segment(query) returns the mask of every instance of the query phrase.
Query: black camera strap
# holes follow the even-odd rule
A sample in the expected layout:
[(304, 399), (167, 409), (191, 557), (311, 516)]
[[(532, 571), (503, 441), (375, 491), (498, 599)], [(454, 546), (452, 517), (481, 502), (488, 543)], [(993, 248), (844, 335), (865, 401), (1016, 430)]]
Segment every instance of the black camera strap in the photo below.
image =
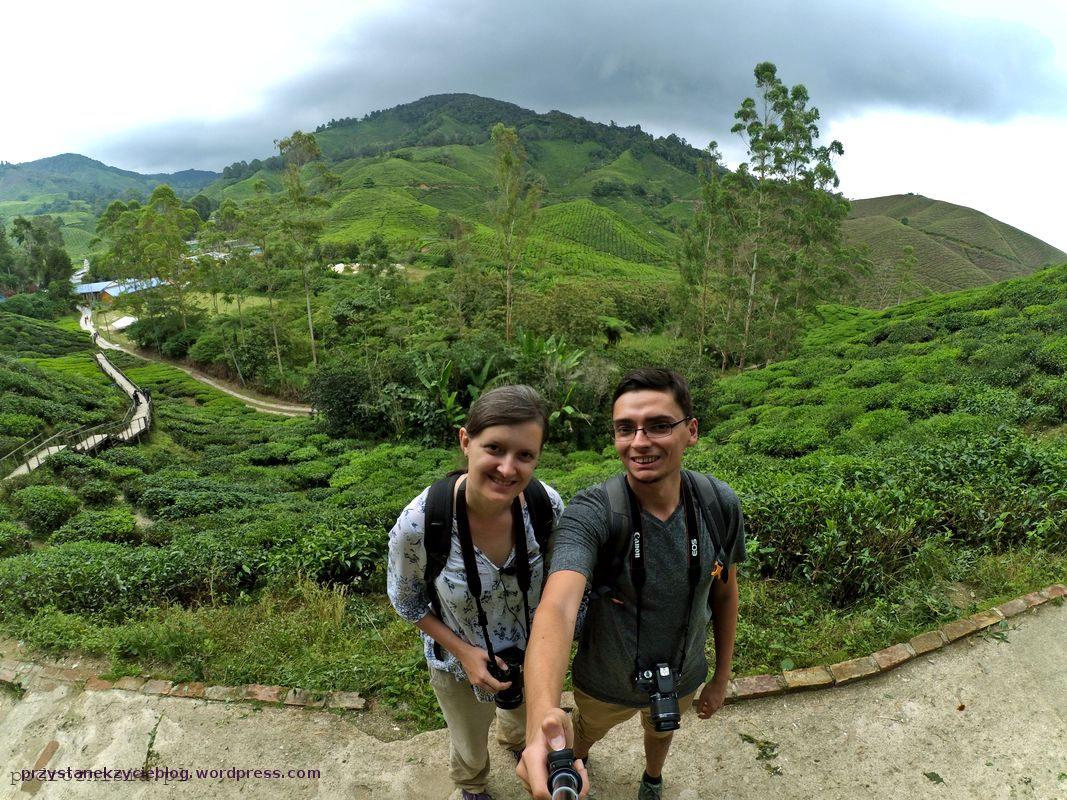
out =
[[(455, 515), (468, 588), (474, 600), (487, 651), (491, 662), (495, 662), (495, 656), (488, 629), (488, 619), (480, 600), (482, 588), (470, 529), (465, 496), (465, 486), (460, 486), (456, 494)], [(512, 526), (515, 554), (515, 571), (517, 580), (523, 599), (527, 637), (530, 629), (529, 591), (531, 584), (531, 575), (524, 519), (520, 500), (517, 496), (512, 503)]]
[[(700, 557), (700, 532), (694, 502), (687, 482), (683, 480), (681, 484), (681, 498), (684, 506), (688, 556), (688, 592), (686, 622), (680, 646), (677, 671), (680, 676), (683, 667), (692, 613), (693, 600), (701, 578)], [(630, 506), (630, 517), (634, 529), (630, 548), (631, 578), (636, 593), (636, 635), (635, 676), (641, 670), (640, 650), (640, 639), (643, 602), (643, 589), (646, 581), (645, 552), (647, 548), (640, 504), (628, 482), (625, 483)]]

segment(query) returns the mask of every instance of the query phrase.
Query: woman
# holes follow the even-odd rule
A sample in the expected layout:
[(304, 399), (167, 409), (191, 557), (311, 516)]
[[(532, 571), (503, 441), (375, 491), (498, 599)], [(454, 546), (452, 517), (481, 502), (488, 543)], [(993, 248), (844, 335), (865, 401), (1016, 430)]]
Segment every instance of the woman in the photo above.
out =
[[(520, 663), (529, 632), (529, 621), (540, 597), (546, 566), (539, 539), (543, 541), (545, 524), (533, 524), (543, 516), (549, 528), (564, 507), (558, 493), (545, 485), (543, 493), (529, 485), (547, 434), (547, 421), (540, 396), (529, 386), (504, 386), (485, 393), (474, 402), (458, 440), (468, 465), (451, 490), (439, 481), (408, 504), (390, 532), (388, 594), (396, 612), (420, 628), (433, 687), (450, 732), (450, 775), (464, 800), (492, 800), (485, 790), (489, 770), (488, 729), (496, 714), (498, 740), (518, 756), (524, 746), (525, 708), (517, 695), (521, 685), (517, 670), (509, 671), (509, 663)], [(439, 499), (443, 491), (455, 510), (442, 524)], [(427, 583), (427, 563), (437, 563), (438, 574)], [(434, 544), (434, 519), (443, 532), (440, 546)]]

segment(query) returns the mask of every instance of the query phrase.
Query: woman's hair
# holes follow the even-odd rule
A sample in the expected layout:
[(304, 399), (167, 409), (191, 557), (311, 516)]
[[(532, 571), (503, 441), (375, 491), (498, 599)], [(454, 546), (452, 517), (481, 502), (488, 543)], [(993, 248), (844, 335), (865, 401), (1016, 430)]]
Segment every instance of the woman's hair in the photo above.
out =
[(475, 437), (487, 428), (499, 425), (516, 425), (532, 421), (538, 423), (542, 429), (542, 446), (548, 435), (548, 421), (542, 398), (536, 390), (527, 385), (507, 385), (490, 390), (482, 394), (472, 403), (464, 426), (469, 436)]

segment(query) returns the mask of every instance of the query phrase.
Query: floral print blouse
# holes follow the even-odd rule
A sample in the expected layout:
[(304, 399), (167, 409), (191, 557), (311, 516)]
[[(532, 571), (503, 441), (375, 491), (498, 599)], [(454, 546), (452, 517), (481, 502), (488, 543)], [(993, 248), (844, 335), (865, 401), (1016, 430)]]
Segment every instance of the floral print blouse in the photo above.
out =
[[(427, 488), (404, 508), (389, 534), (389, 555), (387, 588), (389, 599), (399, 615), (413, 624), (430, 612), (430, 599), (424, 580), (426, 554), (423, 539)], [(498, 567), (475, 546), (475, 556), (482, 588), (481, 602), (489, 622), (488, 630), (495, 653), (510, 647), (525, 648), (528, 636), (522, 595), (513, 566), (515, 558), (514, 547), (502, 567)], [(482, 649), (486, 647), (475, 604), (468, 590), (457, 525), (453, 519), (451, 548), (445, 565), (435, 582), (443, 622), (463, 640)], [(536, 540), (528, 509), (524, 505), (523, 512), (531, 574), (529, 601), (531, 619), (540, 597), (546, 562)], [(443, 648), (444, 660), (435, 658), (432, 638), (420, 630), (424, 645), (424, 654), (430, 667), (449, 673), (458, 680), (468, 680), (459, 660)], [(564, 509), (561, 497), (553, 488), (545, 485), (556, 520)], [(490, 701), (493, 695), (474, 688), (479, 700)]]

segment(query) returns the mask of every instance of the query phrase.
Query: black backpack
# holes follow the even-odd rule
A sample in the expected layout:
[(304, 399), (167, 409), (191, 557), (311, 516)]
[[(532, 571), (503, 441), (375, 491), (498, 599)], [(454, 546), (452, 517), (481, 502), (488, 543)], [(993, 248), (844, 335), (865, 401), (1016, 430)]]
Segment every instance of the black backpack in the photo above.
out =
[[(631, 543), (633, 529), (630, 518), (630, 505), (627, 495), (626, 478), (623, 473), (606, 481), (604, 486), (608, 496), (608, 514), (609, 536), (607, 542), (600, 548), (591, 583), (592, 596), (603, 597), (613, 593), (618, 579), (622, 572)], [(723, 564), (723, 543), (727, 534), (727, 526), (721, 492), (718, 480), (702, 473), (682, 469), (682, 477), (687, 483), (709, 533), (716, 561)], [(728, 570), (719, 575), (724, 582), (728, 579)]]
[[(450, 551), (453, 525), (455, 484), (463, 472), (454, 472), (432, 484), (427, 493), (424, 522), (424, 544), (426, 555), (424, 582), (430, 598), (431, 608), (435, 615), (441, 617), (440, 601), (436, 591), (435, 580), (444, 568)], [(543, 558), (547, 561), (549, 539), (554, 525), (554, 514), (549, 496), (542, 483), (532, 477), (523, 493), (534, 530), (534, 534)], [(440, 647), (435, 641), (434, 652), (438, 659), (444, 658)], [(546, 563), (543, 573), (542, 587), (548, 571)]]

